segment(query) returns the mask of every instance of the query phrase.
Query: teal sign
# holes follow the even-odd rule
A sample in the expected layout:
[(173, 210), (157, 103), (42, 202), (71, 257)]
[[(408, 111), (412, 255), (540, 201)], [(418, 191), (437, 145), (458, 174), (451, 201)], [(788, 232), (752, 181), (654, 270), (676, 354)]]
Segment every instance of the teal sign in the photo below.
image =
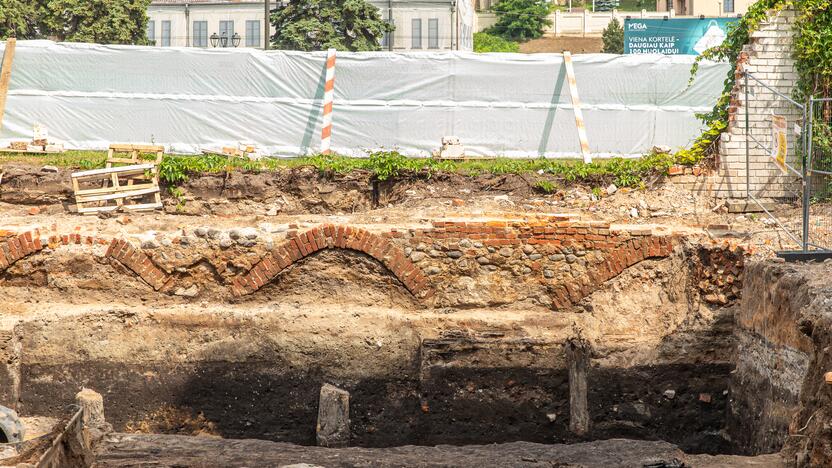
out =
[(739, 18), (671, 18), (669, 19), (625, 19), (624, 28), (624, 54), (631, 54), (698, 55), (709, 48), (721, 44), (727, 36), (728, 27), (731, 23), (736, 22)]

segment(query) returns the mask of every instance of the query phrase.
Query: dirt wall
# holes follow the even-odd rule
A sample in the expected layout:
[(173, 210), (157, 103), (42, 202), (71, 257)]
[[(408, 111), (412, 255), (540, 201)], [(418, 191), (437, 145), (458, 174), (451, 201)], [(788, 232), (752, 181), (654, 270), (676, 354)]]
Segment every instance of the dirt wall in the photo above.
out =
[[(0, 279), (5, 294), (15, 298), (17, 322), (11, 335), (21, 343), (15, 354), (17, 384), (9, 384), (4, 394), (20, 394), (17, 407), (22, 414), (51, 414), (69, 403), (81, 385), (104, 392), (109, 418), (119, 430), (216, 434), (228, 437), (254, 437), (313, 444), (318, 388), (329, 382), (351, 391), (353, 443), (374, 446), (525, 440), (543, 442), (580, 440), (569, 432), (569, 387), (562, 345), (577, 334), (594, 343), (588, 378), (591, 430), (586, 438), (628, 437), (671, 440), (692, 451), (720, 452), (725, 442), (717, 437), (725, 411), (729, 367), (722, 350), (731, 348), (730, 317), (735, 298), (724, 305), (706, 300), (717, 272), (734, 266), (742, 254), (718, 247), (719, 255), (685, 245), (669, 257), (641, 260), (596, 287), (572, 307), (558, 312), (535, 307), (427, 308), (389, 269), (371, 256), (356, 250), (325, 249), (307, 257), (243, 300), (202, 288), (196, 298), (156, 291), (131, 269), (120, 271), (106, 258), (107, 245), (89, 244), (102, 260), (75, 268), (87, 245), (83, 241), (19, 259)], [(146, 258), (178, 258), (171, 249), (133, 249), (130, 255), (136, 269), (144, 261), (137, 254), (147, 252)], [(112, 290), (84, 289), (109, 275)]]
[(806, 272), (797, 266), (762, 260), (747, 266), (745, 271), (742, 306), (738, 308), (734, 333), (736, 342), (735, 367), (731, 380), (731, 395), (727, 425), (729, 435), (745, 454), (773, 453), (780, 450), (787, 439), (789, 425), (797, 408), (800, 395), (800, 386), (806, 375), (810, 356), (813, 349), (811, 341), (799, 330), (799, 324), (813, 294)]

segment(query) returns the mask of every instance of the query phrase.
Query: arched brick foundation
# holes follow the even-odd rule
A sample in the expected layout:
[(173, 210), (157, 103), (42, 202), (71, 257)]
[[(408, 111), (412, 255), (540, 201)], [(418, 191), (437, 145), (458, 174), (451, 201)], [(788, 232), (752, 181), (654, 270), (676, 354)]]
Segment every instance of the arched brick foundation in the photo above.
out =
[[(552, 300), (551, 307), (558, 311), (571, 307), (626, 269), (646, 259), (668, 257), (673, 251), (673, 236), (655, 235), (645, 229), (611, 230), (607, 224), (565, 221), (555, 218), (539, 221), (434, 222), (432, 227), (399, 231), (395, 229), (378, 233), (347, 225), (323, 224), (299, 233), (290, 230), (286, 239), (259, 259), (247, 272), (228, 279), (232, 295), (239, 296), (254, 293), (294, 263), (322, 249), (347, 249), (363, 253), (379, 261), (417, 298), (426, 302), (433, 297), (445, 297), (444, 287), (458, 274), (448, 268), (447, 256), (474, 261), (487, 248), (535, 249), (535, 254), (517, 257), (530, 272), (522, 281), (546, 289)], [(4, 271), (14, 263), (47, 247), (54, 249), (67, 245), (109, 245), (103, 258), (115, 260), (133, 272), (157, 291), (168, 292), (176, 289), (176, 279), (154, 263), (148, 255), (125, 240), (82, 235), (78, 233), (41, 237), (40, 230), (33, 230), (0, 240), (0, 271)], [(544, 274), (547, 268), (554, 268), (558, 263), (544, 257), (579, 250), (598, 253), (582, 274), (574, 277), (551, 277)], [(439, 250), (429, 256), (416, 251), (421, 244)], [(435, 276), (439, 267), (445, 268), (439, 275)]]
[(170, 277), (152, 263), (148, 256), (125, 241), (120, 239), (109, 239), (91, 236), (83, 236), (78, 233), (50, 236), (46, 243), (42, 239), (39, 229), (22, 233), (0, 242), (0, 271), (4, 271), (18, 261), (30, 255), (40, 252), (47, 247), (55, 249), (61, 246), (72, 245), (109, 245), (104, 258), (111, 258), (118, 261), (135, 273), (156, 290), (160, 290), (166, 283), (170, 281)]
[(253, 293), (265, 285), (282, 271), (294, 263), (319, 250), (336, 248), (353, 250), (367, 254), (380, 262), (394, 274), (414, 296), (424, 299), (432, 295), (432, 291), (423, 273), (405, 254), (403, 250), (384, 237), (370, 232), (364, 229), (341, 225), (326, 224), (308, 230), (287, 240), (267, 254), (247, 273), (232, 280), (232, 292), (238, 296)]

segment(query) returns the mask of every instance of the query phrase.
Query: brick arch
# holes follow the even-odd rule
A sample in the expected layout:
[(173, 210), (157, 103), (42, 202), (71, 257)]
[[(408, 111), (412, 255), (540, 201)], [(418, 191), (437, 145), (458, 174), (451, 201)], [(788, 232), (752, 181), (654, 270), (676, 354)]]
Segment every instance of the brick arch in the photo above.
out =
[(104, 257), (114, 259), (135, 273), (144, 281), (156, 290), (162, 289), (166, 284), (170, 284), (171, 277), (153, 264), (148, 256), (125, 241), (120, 239), (109, 239), (98, 237), (82, 235), (78, 233), (59, 235), (53, 235), (48, 238), (42, 238), (39, 230), (35, 229), (7, 238), (0, 242), (0, 272), (5, 271), (17, 262), (29, 256), (42, 251), (48, 247), (53, 251), (61, 246), (74, 245), (109, 245)]
[(670, 256), (673, 251), (673, 237), (641, 236), (624, 241), (611, 250), (606, 252), (605, 259), (591, 268), (575, 282), (560, 284), (553, 287), (551, 295), (554, 309), (563, 310), (576, 304), (602, 286), (604, 282), (620, 274), (628, 268), (644, 260), (651, 258), (664, 258)]
[(320, 250), (327, 249), (347, 249), (364, 253), (381, 262), (415, 297), (425, 300), (434, 294), (422, 271), (405, 255), (403, 250), (384, 237), (370, 232), (364, 229), (343, 225), (324, 224), (305, 231), (288, 239), (268, 253), (248, 272), (239, 276), (232, 281), (232, 291), (235, 296), (250, 294), (260, 289), (292, 264)]

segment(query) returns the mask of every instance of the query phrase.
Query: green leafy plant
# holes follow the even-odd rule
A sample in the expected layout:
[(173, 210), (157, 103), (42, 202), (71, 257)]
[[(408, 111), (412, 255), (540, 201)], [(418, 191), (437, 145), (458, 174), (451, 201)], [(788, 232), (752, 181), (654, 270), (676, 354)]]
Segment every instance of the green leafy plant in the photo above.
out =
[(535, 188), (545, 193), (550, 194), (557, 190), (557, 185), (551, 181), (547, 180), (540, 180), (535, 183)]
[(505, 39), (499, 36), (490, 34), (485, 32), (474, 33), (474, 52), (482, 53), (495, 52), (505, 52), (514, 53), (519, 52), (519, 43)]
[(270, 18), (276, 32), (272, 39), (275, 48), (307, 51), (324, 50), (331, 48), (350, 51), (369, 51), (380, 50), (380, 41), (384, 33), (392, 32), (394, 27), (382, 19), (378, 8), (364, 0), (291, 0), (286, 3), (280, 3)]
[(602, 52), (614, 54), (623, 54), (624, 50), (624, 32), (623, 27), (617, 18), (613, 18), (604, 30), (602, 34), (603, 46)]
[(551, 26), (552, 22), (548, 18), (552, 4), (544, 0), (502, 0), (492, 8), (497, 16), (497, 22), (485, 32), (511, 40), (524, 41), (541, 37), (546, 26)]

